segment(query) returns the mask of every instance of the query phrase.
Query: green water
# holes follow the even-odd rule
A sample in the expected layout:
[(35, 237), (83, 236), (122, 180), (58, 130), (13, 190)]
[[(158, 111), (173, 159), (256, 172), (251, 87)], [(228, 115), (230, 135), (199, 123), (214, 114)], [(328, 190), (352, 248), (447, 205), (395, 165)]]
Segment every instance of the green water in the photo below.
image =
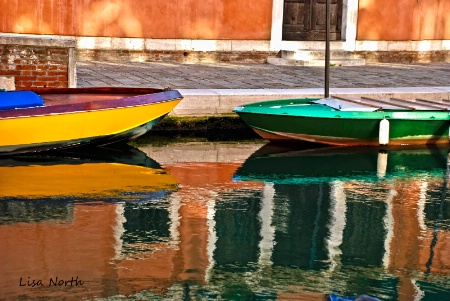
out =
[[(25, 196), (6, 195), (0, 198), (0, 267), (0, 300), (311, 300), (323, 300), (331, 293), (343, 296), (369, 295), (382, 300), (450, 300), (450, 206), (447, 149), (433, 148), (383, 150), (334, 148), (307, 150), (285, 148), (257, 143), (186, 143), (173, 145), (167, 144), (107, 152), (99, 152), (54, 154), (50, 156), (9, 158), (3, 160), (0, 178), (10, 177), (20, 166), (38, 167), (43, 165), (121, 163), (143, 167), (129, 172), (154, 173), (162, 179), (167, 176), (174, 177), (176, 184), (157, 188), (150, 183), (130, 191), (116, 191), (112, 194), (81, 194), (50, 196), (31, 195)], [(80, 280), (60, 286), (48, 286), (55, 277)], [(33, 286), (33, 279), (42, 284)], [(6, 185), (6, 180), (0, 180), (0, 185)], [(24, 181), (38, 180), (25, 177)]]

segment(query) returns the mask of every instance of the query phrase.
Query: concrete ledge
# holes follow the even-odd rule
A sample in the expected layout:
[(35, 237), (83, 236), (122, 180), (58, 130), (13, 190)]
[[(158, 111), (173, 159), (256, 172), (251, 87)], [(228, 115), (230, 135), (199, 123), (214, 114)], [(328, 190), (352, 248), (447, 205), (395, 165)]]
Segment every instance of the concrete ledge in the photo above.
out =
[(250, 40), (204, 40), (200, 39), (196, 40), (188, 39), (159, 39), (137, 38), (96, 37), (76, 37), (77, 49), (119, 50), (149, 50), (172, 51), (180, 50), (183, 51), (270, 51), (270, 41)]
[[(184, 98), (180, 103), (169, 115), (176, 117), (201, 116), (217, 116), (234, 114), (233, 109), (237, 106), (254, 102), (278, 99), (307, 98), (322, 98), (325, 92), (320, 88), (310, 88), (308, 89), (178, 89)], [(403, 98), (409, 100), (419, 98), (430, 100), (446, 100), (450, 101), (450, 86), (442, 87), (412, 87), (390, 88), (330, 88), (330, 94), (356, 98), (362, 96), (370, 97), (380, 99), (388, 99), (392, 97)]]
[(36, 35), (16, 34), (0, 33), (0, 44), (24, 45), (33, 46), (42, 46), (68, 48), (76, 48), (76, 38), (74, 37), (59, 36), (47, 35)]
[(450, 40), (433, 40), (411, 41), (372, 41), (367, 40), (363, 41), (356, 41), (356, 46), (355, 51), (439, 51), (450, 50)]
[[(310, 50), (324, 49), (324, 41), (282, 41), (271, 46), (271, 41), (267, 40), (228, 40), (162, 39), (138, 38), (102, 37), (87, 37), (81, 36), (76, 38), (77, 49), (129, 50), (159, 50), (166, 51), (175, 50), (198, 51), (264, 51), (297, 50), (301, 49)], [(450, 40), (398, 41), (356, 40), (351, 50), (347, 47), (346, 43), (341, 41), (332, 41), (330, 46), (332, 50), (368, 51), (431, 51), (450, 50)], [(63, 36), (47, 36), (49, 37), (64, 38)]]
[(15, 90), (15, 81), (14, 76), (0, 76), (0, 89), (13, 90)]
[(167, 164), (207, 162), (226, 162), (230, 164), (236, 162), (244, 162), (250, 155), (263, 146), (265, 142), (255, 143), (225, 143), (196, 142), (192, 143), (180, 143), (170, 144), (165, 147), (155, 147), (150, 145), (142, 146), (138, 146), (139, 149), (147, 154), (161, 164)]

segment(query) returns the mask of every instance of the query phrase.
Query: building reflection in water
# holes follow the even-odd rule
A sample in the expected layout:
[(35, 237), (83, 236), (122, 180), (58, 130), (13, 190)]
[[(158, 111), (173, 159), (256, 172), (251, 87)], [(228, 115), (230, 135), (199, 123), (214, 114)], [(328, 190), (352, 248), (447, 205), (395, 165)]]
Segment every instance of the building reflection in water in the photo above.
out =
[[(118, 179), (134, 178), (127, 185), (118, 187), (117, 181), (111, 180), (112, 186), (94, 195), (80, 192), (57, 196), (25, 194), (14, 197), (3, 195), (0, 201), (0, 266), (0, 299), (34, 298), (45, 297), (87, 298), (137, 294), (149, 300), (160, 298), (179, 300), (194, 297), (233, 299), (323, 300), (327, 293), (356, 295), (364, 293), (388, 300), (445, 300), (449, 299), (450, 250), (449, 223), (450, 215), (447, 172), (447, 149), (411, 149), (380, 152), (376, 149), (320, 149), (305, 151), (280, 150), (266, 146), (251, 154), (259, 145), (215, 145), (181, 145), (170, 147), (150, 147), (142, 149), (164, 166), (139, 164), (130, 164), (126, 174), (107, 169), (108, 176), (117, 174)], [(63, 279), (77, 278), (85, 283), (75, 287), (48, 287), (48, 282), (51, 277)], [(21, 277), (24, 282), (29, 279), (42, 279), (45, 285), (41, 287), (19, 286)], [(3, 180), (12, 172), (5, 167), (0, 167)], [(45, 180), (46, 189), (52, 189), (51, 178)], [(3, 164), (15, 170), (20, 164)], [(120, 164), (116, 162), (95, 162), (95, 164)], [(44, 164), (21, 164), (36, 167)], [(107, 179), (99, 181), (106, 187)], [(2, 180), (0, 185), (12, 185)]]

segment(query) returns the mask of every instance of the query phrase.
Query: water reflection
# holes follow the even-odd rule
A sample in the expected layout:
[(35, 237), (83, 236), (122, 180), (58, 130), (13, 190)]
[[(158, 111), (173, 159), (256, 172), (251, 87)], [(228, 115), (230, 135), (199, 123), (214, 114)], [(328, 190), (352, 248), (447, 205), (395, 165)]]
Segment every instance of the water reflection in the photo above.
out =
[[(152, 252), (163, 258), (174, 248), (167, 242), (177, 240), (170, 227), (171, 220), (176, 220), (168, 196), (177, 189), (178, 182), (155, 161), (139, 150), (131, 148), (101, 148), (93, 150), (57, 152), (31, 156), (17, 156), (0, 159), (0, 252), (0, 267), (0, 299), (11, 300), (22, 298), (78, 299), (114, 295), (120, 291), (119, 279), (134, 278), (140, 276), (134, 268), (133, 276), (127, 277), (131, 265), (136, 264), (143, 254)], [(165, 263), (152, 258), (156, 263), (151, 266), (166, 269)]]
[[(446, 300), (450, 298), (450, 234), (450, 214), (448, 188), (447, 149), (412, 149), (390, 150), (333, 148), (297, 151), (269, 146), (215, 143), (141, 147), (139, 151), (92, 154), (64, 154), (64, 161), (56, 164), (53, 158), (16, 158), (0, 167), (2, 183), (12, 193), (1, 195), (0, 208), (0, 299), (34, 298), (164, 300), (215, 299), (230, 300), (323, 300), (326, 294), (333, 292), (343, 295), (369, 294), (384, 300)], [(22, 190), (19, 184), (2, 180), (24, 167), (35, 168), (61, 165), (68, 171), (66, 184), (57, 184), (64, 176), (51, 177), (47, 171), (21, 174), (22, 179), (41, 184)], [(73, 177), (69, 166), (88, 164), (114, 165), (97, 173), (95, 168)], [(74, 277), (74, 285), (48, 286), (56, 278), (70, 281)], [(115, 165), (127, 165), (127, 173), (119, 172)], [(32, 286), (32, 280), (42, 280), (43, 286)], [(99, 178), (97, 187), (91, 183), (93, 175)]]
[(273, 149), (270, 145), (261, 149), (245, 162), (235, 175), (235, 179), (265, 182), (273, 191), (273, 220), (275, 245), (272, 252), (273, 266), (294, 266), (306, 271), (318, 270), (317, 288), (353, 294), (367, 293), (389, 300), (444, 300), (450, 297), (450, 282), (446, 280), (450, 272), (450, 254), (448, 250), (450, 218), (448, 183), (447, 149), (434, 148), (402, 149), (383, 151), (373, 148), (366, 149), (328, 148), (299, 151)]
[(95, 197), (105, 199), (119, 197), (128, 197), (133, 200), (138, 197), (139, 193), (160, 193), (163, 189), (172, 190), (177, 183), (174, 178), (164, 173), (160, 165), (140, 151), (131, 147), (124, 148), (101, 148), (82, 151), (72, 151), (48, 153), (39, 155), (26, 155), (11, 157), (0, 157), (0, 200), (20, 198), (26, 199), (65, 198), (90, 198)]

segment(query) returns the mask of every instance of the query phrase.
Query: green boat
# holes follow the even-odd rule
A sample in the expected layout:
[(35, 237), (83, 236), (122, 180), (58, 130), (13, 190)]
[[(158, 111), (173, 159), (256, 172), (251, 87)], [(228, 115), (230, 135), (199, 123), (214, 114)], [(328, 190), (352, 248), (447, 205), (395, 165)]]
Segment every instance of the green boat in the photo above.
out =
[(328, 145), (345, 146), (411, 145), (449, 144), (450, 102), (444, 100), (440, 101), (391, 99), (387, 101), (369, 98), (353, 99), (340, 98), (335, 96), (321, 99), (299, 99), (277, 100), (253, 103), (238, 107), (233, 110), (258, 134), (263, 138), (270, 141), (281, 142), (304, 141)]
[(326, 0), (326, 11), (325, 73), (324, 98), (320, 99), (299, 99), (277, 100), (253, 103), (237, 107), (234, 111), (258, 134), (263, 138), (270, 141), (281, 142), (303, 141), (336, 146), (361, 146), (449, 144), (450, 109), (450, 102), (446, 100), (435, 101), (419, 99), (409, 100), (394, 98), (383, 100), (365, 97), (358, 99), (351, 99), (334, 96), (330, 97), (329, 89), (330, 79), (330, 38), (331, 4), (330, 0)]

